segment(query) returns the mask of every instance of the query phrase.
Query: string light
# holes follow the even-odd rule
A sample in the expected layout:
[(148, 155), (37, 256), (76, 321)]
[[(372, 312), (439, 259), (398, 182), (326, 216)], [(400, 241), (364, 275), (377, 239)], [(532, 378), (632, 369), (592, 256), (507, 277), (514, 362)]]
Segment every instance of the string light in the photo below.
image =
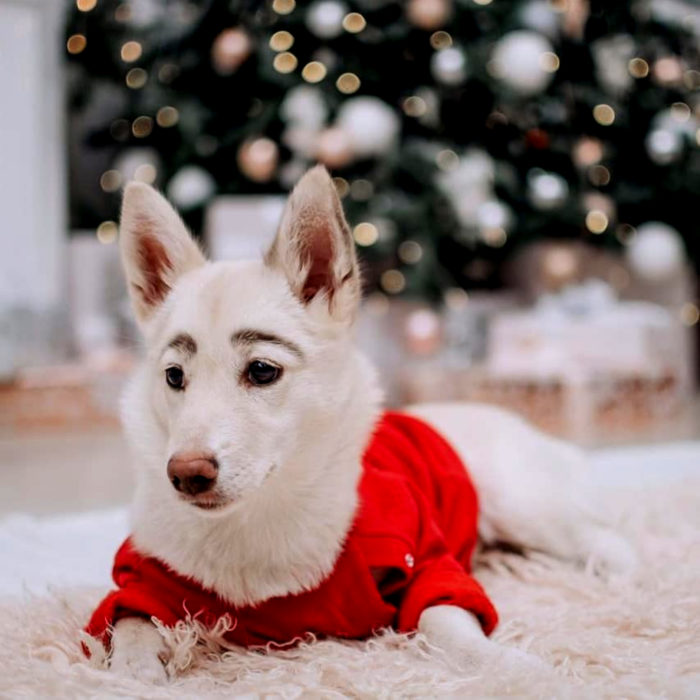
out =
[(341, 177), (334, 177), (333, 180), (338, 195), (341, 199), (345, 197), (349, 194), (350, 188), (349, 184), (347, 180)]
[(595, 209), (588, 212), (585, 219), (586, 228), (592, 233), (597, 234), (601, 234), (607, 229), (609, 222), (607, 215), (602, 210)]
[(111, 244), (116, 240), (118, 233), (118, 227), (115, 221), (104, 221), (96, 228), (96, 236), (99, 242), (103, 244)]
[(291, 48), (294, 43), (294, 37), (289, 31), (278, 31), (273, 34), (269, 41), (270, 48), (277, 52), (286, 51)]
[(418, 242), (411, 240), (405, 240), (399, 246), (397, 252), (399, 259), (406, 264), (415, 264), (419, 262), (423, 256), (423, 248)]
[(540, 57), (540, 65), (543, 70), (550, 73), (554, 73), (559, 69), (560, 65), (560, 59), (555, 53), (551, 52), (544, 52)]
[(298, 61), (295, 55), (289, 52), (283, 52), (275, 56), (273, 63), (273, 68), (280, 73), (287, 74), (293, 72), (296, 68), (298, 64)]
[(453, 287), (446, 290), (444, 294), (444, 300), (447, 307), (454, 311), (464, 310), (468, 306), (469, 300), (469, 295), (464, 289), (457, 287)]
[(324, 64), (318, 61), (312, 61), (307, 63), (302, 70), (302, 78), (310, 83), (317, 83), (322, 81), (326, 76), (327, 70)]
[(609, 126), (615, 121), (615, 112), (612, 107), (606, 104), (597, 104), (593, 110), (593, 116), (596, 122), (604, 126)]
[(123, 61), (129, 63), (138, 60), (142, 54), (142, 47), (140, 43), (136, 41), (129, 41), (122, 45), (120, 54)]
[(433, 49), (438, 50), (451, 47), (453, 43), (451, 35), (445, 31), (441, 30), (433, 33), (430, 38), (430, 43)]
[(295, 8), (296, 4), (295, 0), (273, 0), (272, 8), (277, 14), (284, 15), (290, 14)]
[(359, 89), (361, 82), (358, 76), (353, 73), (344, 73), (336, 80), (336, 87), (342, 94), (353, 94)]
[(153, 126), (153, 121), (151, 117), (147, 116), (139, 116), (134, 121), (131, 127), (132, 134), (138, 138), (145, 138), (151, 134)]
[(583, 137), (575, 145), (573, 153), (574, 160), (578, 166), (589, 166), (598, 162), (603, 158), (604, 154), (603, 146), (599, 140), (589, 137)]
[(674, 119), (679, 122), (686, 122), (690, 119), (691, 113), (690, 107), (686, 103), (682, 102), (674, 102), (671, 107), (671, 114)]
[(94, 9), (97, 4), (97, 0), (76, 0), (76, 5), (78, 10), (82, 12), (88, 12)]
[(171, 83), (175, 79), (179, 73), (179, 68), (176, 64), (172, 63), (165, 63), (159, 68), (158, 73), (158, 78), (162, 83), (167, 84)]
[(129, 138), (130, 128), (129, 122), (125, 119), (116, 119), (110, 126), (110, 133), (116, 141), (124, 141)]
[(350, 33), (358, 33), (365, 29), (367, 23), (364, 17), (359, 13), (355, 12), (351, 12), (344, 17), (342, 24), (345, 30)]
[(406, 115), (412, 117), (420, 117), (426, 114), (427, 110), (427, 103), (420, 97), (414, 95), (407, 98), (403, 101), (403, 109)]
[(690, 90), (695, 90), (700, 88), (700, 71), (692, 69), (684, 71), (683, 78), (683, 82), (686, 88)]
[(637, 57), (631, 59), (628, 64), (628, 71), (635, 79), (640, 79), (648, 76), (650, 68), (648, 62), (641, 58)]
[(374, 187), (372, 183), (365, 179), (355, 179), (350, 186), (350, 194), (352, 199), (356, 201), (365, 201), (370, 199), (374, 192)]
[(362, 222), (354, 227), (353, 232), (353, 237), (356, 243), (361, 246), (366, 247), (373, 245), (378, 239), (379, 235), (377, 227), (373, 224), (369, 222)]
[(687, 327), (691, 327), (697, 324), (700, 320), (700, 310), (697, 305), (691, 302), (687, 302), (681, 307), (679, 315), (682, 323)]
[(165, 128), (169, 128), (175, 126), (179, 120), (179, 112), (175, 107), (169, 106), (164, 106), (158, 110), (156, 117), (156, 121), (159, 126)]
[(86, 37), (81, 34), (75, 34), (68, 38), (66, 46), (69, 53), (75, 55), (80, 53), (86, 48), (87, 42)]
[(453, 170), (459, 165), (459, 156), (453, 151), (449, 149), (444, 149), (439, 151), (436, 157), (436, 163), (441, 170), (448, 172)]
[(368, 312), (374, 316), (382, 316), (387, 314), (390, 309), (390, 303), (386, 296), (380, 292), (373, 292), (365, 299), (364, 307)]
[(507, 239), (506, 231), (501, 227), (490, 227), (483, 230), (481, 233), (482, 240), (489, 246), (498, 248), (503, 246)]
[(122, 177), (120, 171), (111, 168), (103, 173), (100, 178), (100, 186), (103, 191), (109, 193), (116, 192), (120, 187), (122, 183)]
[(399, 270), (391, 269), (386, 271), (381, 275), (380, 282), (383, 289), (388, 293), (393, 294), (397, 294), (404, 290), (406, 283), (405, 277)]
[(599, 165), (595, 165), (588, 171), (588, 176), (591, 183), (596, 186), (604, 186), (610, 183), (611, 178), (610, 171), (605, 166)]
[(146, 84), (148, 77), (147, 72), (141, 68), (134, 68), (129, 70), (125, 80), (128, 87), (132, 89), (140, 89)]
[(617, 226), (615, 232), (616, 237), (619, 241), (621, 243), (625, 245), (629, 243), (636, 233), (636, 229), (631, 225), (626, 223), (622, 223)]

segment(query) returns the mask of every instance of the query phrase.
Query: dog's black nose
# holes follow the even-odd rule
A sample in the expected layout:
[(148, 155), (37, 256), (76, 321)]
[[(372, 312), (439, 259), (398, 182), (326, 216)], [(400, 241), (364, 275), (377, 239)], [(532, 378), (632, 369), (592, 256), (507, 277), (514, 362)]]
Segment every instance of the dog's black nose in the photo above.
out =
[(184, 452), (173, 455), (168, 462), (167, 471), (168, 476), (175, 489), (182, 493), (194, 496), (211, 490), (216, 481), (218, 473), (218, 463), (214, 456), (210, 454), (190, 452)]

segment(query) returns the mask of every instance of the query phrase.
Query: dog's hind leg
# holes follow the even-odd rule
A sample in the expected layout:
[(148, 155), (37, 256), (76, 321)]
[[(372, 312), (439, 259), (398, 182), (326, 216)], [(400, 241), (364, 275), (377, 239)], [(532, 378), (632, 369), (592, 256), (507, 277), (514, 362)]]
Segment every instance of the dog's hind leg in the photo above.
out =
[(613, 515), (603, 502), (601, 491), (591, 481), (585, 453), (572, 445), (540, 432), (515, 415), (491, 406), (465, 403), (418, 404), (407, 411), (424, 419), (446, 438), (464, 461), (477, 489), (480, 504), (479, 535), (486, 544), (503, 542), (527, 550), (539, 550), (561, 558), (587, 563), (612, 572), (631, 571), (636, 565), (636, 554), (627, 540), (615, 530)]

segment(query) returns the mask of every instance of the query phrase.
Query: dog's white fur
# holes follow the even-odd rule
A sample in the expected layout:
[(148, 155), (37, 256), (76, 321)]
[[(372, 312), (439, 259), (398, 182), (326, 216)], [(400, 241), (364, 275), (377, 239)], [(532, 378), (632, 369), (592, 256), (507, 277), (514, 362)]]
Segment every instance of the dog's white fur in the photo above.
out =
[[(239, 606), (316, 587), (331, 571), (355, 513), (362, 454), (380, 409), (381, 393), (373, 368), (352, 345), (352, 326), (360, 298), (360, 278), (352, 240), (333, 185), (325, 169), (315, 168), (304, 176), (290, 197), (275, 242), (264, 261), (207, 263), (167, 200), (145, 184), (131, 184), (125, 190), (120, 243), (133, 306), (144, 335), (147, 352), (125, 395), (123, 417), (136, 459), (137, 487), (133, 515), (133, 536), (136, 546)], [(490, 407), (462, 404), (435, 404), (409, 409), (436, 427), (450, 441), (468, 465), (481, 499), (480, 536), (487, 542), (503, 541), (577, 560), (597, 558), (610, 567), (632, 566), (634, 555), (599, 514), (582, 478), (585, 468), (583, 455), (571, 446), (538, 433), (514, 416)], [(497, 651), (471, 614), (453, 606), (438, 606), (424, 611), (418, 627), (434, 643), (470, 661), (486, 660)], [(151, 622), (129, 619), (118, 622), (113, 633), (112, 667), (133, 674), (163, 679), (161, 640)], [(182, 499), (165, 476), (169, 457), (184, 450), (214, 453), (220, 468), (214, 496), (221, 507), (205, 511)], [(246, 367), (254, 360), (264, 360), (283, 368), (282, 378), (268, 387), (255, 387), (245, 382)], [(232, 336), (246, 329), (287, 339), (294, 348), (268, 341), (232, 342)], [(184, 368), (187, 390), (175, 392), (165, 384), (164, 370), (174, 363)], [(167, 346), (179, 334), (188, 334), (197, 345), (195, 354)]]

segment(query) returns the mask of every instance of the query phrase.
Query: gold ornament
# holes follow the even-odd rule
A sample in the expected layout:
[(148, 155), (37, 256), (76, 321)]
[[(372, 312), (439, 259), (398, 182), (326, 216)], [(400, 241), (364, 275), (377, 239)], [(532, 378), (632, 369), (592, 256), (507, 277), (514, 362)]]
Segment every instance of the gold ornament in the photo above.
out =
[(250, 38), (244, 30), (237, 27), (224, 30), (220, 33), (215, 40), (212, 47), (211, 56), (213, 65), (217, 73), (221, 75), (232, 75), (250, 54), (252, 46)]
[(427, 31), (432, 31), (440, 28), (448, 21), (452, 13), (452, 4), (451, 0), (410, 0), (406, 8), (406, 13), (409, 20), (412, 24)]
[(268, 182), (273, 177), (278, 163), (279, 153), (277, 144), (269, 138), (261, 137), (244, 142), (239, 149), (237, 159), (240, 169), (250, 180), (260, 183)]

